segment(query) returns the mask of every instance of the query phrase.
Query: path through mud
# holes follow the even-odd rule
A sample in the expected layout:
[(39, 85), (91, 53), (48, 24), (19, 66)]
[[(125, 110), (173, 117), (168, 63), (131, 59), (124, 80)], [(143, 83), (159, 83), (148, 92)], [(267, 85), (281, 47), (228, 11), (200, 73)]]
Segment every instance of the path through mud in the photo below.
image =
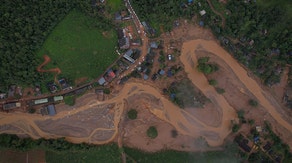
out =
[(48, 55), (44, 55), (43, 58), (44, 58), (44, 62), (37, 67), (37, 71), (40, 72), (50, 72), (55, 73), (54, 80), (57, 84), (58, 83), (57, 76), (58, 75), (62, 72), (61, 71), (59, 68), (54, 68), (47, 70), (41, 69), (52, 60), (50, 58)]

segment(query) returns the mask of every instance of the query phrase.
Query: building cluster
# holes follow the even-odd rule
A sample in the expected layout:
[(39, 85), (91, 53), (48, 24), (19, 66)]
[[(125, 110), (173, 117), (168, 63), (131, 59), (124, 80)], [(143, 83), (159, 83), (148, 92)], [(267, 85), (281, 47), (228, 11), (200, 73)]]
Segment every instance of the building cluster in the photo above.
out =
[(271, 140), (265, 138), (261, 138), (263, 137), (263, 133), (261, 132), (265, 132), (265, 134), (267, 134), (265, 129), (261, 129), (263, 128), (261, 126), (257, 126), (256, 125), (255, 130), (251, 130), (257, 133), (255, 134), (253, 134), (252, 138), (248, 138), (241, 134), (237, 135), (234, 140), (235, 143), (237, 143), (241, 150), (249, 155), (256, 153), (261, 153), (268, 158), (272, 160), (269, 161), (274, 162), (282, 162), (283, 156), (282, 154), (274, 150), (276, 148), (272, 148), (278, 145), (277, 144)]

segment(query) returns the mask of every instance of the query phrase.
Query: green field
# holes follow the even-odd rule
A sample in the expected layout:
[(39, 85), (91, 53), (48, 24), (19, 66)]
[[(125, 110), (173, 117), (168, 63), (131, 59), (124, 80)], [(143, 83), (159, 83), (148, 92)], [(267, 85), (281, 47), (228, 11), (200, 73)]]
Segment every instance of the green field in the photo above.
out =
[(112, 29), (107, 29), (107, 31), (101, 30), (100, 26), (103, 26), (97, 19), (87, 16), (81, 12), (73, 10), (58, 24), (49, 36), (45, 42), (42, 47), (38, 52), (38, 56), (41, 58), (46, 53), (53, 61), (44, 68), (60, 67), (62, 73), (61, 75), (73, 80), (77, 79), (81, 77), (88, 77), (89, 79), (93, 79), (97, 77), (103, 73), (106, 69), (118, 56), (115, 52), (115, 47), (117, 43), (117, 37), (115, 31)]
[(109, 0), (107, 1), (110, 6), (112, 9), (112, 10), (116, 12), (117, 11), (121, 8), (122, 4), (122, 0)]
[(57, 152), (59, 153), (48, 151), (46, 153), (46, 162), (49, 163), (97, 163), (95, 162), (105, 163), (109, 162), (110, 163), (116, 163), (120, 162), (120, 154), (118, 148), (116, 144), (111, 144), (113, 145), (109, 145), (97, 146), (90, 149), (81, 151), (80, 150), (73, 152), (75, 151), (71, 151)]
[(140, 163), (150, 163), (148, 162), (155, 163), (188, 163), (194, 162), (203, 163), (233, 163), (240, 162), (239, 157), (238, 159), (235, 155), (235, 151), (237, 150), (231, 151), (227, 150), (223, 151), (201, 152), (192, 153), (186, 152), (170, 151), (172, 150), (158, 152), (154, 153), (145, 153), (145, 152), (130, 148), (125, 148), (125, 152), (129, 157), (126, 162), (133, 162), (133, 160)]

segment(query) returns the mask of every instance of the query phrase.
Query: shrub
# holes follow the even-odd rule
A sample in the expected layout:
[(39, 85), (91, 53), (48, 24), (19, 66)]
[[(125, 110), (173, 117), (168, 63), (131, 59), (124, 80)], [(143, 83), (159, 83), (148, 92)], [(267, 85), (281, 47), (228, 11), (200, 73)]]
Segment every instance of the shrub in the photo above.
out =
[(233, 124), (232, 131), (234, 133), (235, 133), (239, 130), (240, 126), (237, 124)]
[(213, 86), (217, 85), (218, 84), (217, 80), (213, 79), (211, 79), (210, 81), (209, 79), (209, 84)]
[(222, 94), (226, 92), (225, 91), (223, 88), (216, 87), (216, 90), (218, 94)]
[(132, 110), (128, 111), (127, 116), (128, 114), (128, 118), (133, 120), (137, 118), (137, 111), (134, 109), (130, 109)]
[(155, 126), (150, 126), (147, 131), (147, 136), (151, 138), (152, 139), (156, 138), (158, 135), (158, 134), (157, 130)]
[(110, 94), (110, 89), (109, 88), (105, 88), (104, 91), (105, 94)]
[(252, 107), (257, 107), (258, 106), (258, 102), (256, 100), (250, 99), (249, 101), (249, 105), (254, 106)]
[(65, 96), (64, 99), (65, 104), (69, 105), (70, 106), (74, 106), (75, 104), (75, 100), (74, 96)]
[(250, 119), (248, 121), (249, 126), (250, 125), (254, 125), (255, 121), (256, 120)]
[(175, 138), (179, 135), (178, 134), (177, 130), (171, 130), (171, 135), (174, 139)]
[(204, 64), (208, 62), (209, 61), (209, 57), (202, 57), (198, 59), (198, 63), (200, 64)]
[(36, 109), (32, 108), (29, 108), (28, 113), (31, 113), (32, 114), (36, 112)]
[(237, 112), (238, 118), (242, 120), (243, 118), (244, 120), (244, 114), (245, 114), (244, 110), (240, 109), (242, 110), (240, 110)]

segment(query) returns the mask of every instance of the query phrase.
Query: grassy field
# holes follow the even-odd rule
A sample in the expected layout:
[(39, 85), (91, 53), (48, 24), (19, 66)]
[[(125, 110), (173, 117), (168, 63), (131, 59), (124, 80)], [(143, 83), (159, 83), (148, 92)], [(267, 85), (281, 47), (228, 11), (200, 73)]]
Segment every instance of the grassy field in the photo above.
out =
[(112, 9), (112, 10), (116, 12), (117, 11), (121, 8), (122, 4), (123, 1), (121, 0), (108, 0), (107, 2), (110, 6)]
[(0, 153), (0, 163), (16, 163), (27, 162), (36, 163), (41, 162), (45, 162), (45, 151), (41, 150), (33, 150), (25, 152), (16, 151), (8, 150), (1, 150)]
[(115, 52), (115, 47), (117, 43), (117, 37), (115, 31), (109, 28), (108, 31), (103, 31), (97, 27), (101, 24), (95, 19), (87, 16), (77, 10), (73, 10), (60, 22), (49, 36), (45, 42), (43, 46), (38, 52), (38, 56), (41, 57), (46, 53), (52, 60), (45, 68), (59, 67), (63, 73), (61, 75), (73, 80), (77, 79), (81, 77), (87, 77), (90, 79), (96, 78), (106, 70), (106, 69), (118, 56)]
[(117, 145), (113, 144), (114, 145), (110, 145), (98, 146), (94, 148), (88, 149), (90, 150), (79, 151), (73, 152), (75, 151), (70, 152), (66, 151), (67, 152), (57, 152), (59, 153), (48, 151), (46, 153), (46, 162), (49, 163), (97, 163), (95, 162), (104, 163), (116, 163), (121, 162), (120, 155)]
[(234, 153), (228, 153), (224, 151), (203, 152), (191, 153), (186, 152), (170, 151), (165, 151), (154, 153), (147, 153), (137, 150), (138, 149), (125, 148), (125, 149), (126, 154), (132, 159), (127, 159), (127, 162), (133, 162), (133, 160), (140, 163), (149, 163), (147, 162), (156, 163), (166, 162), (169, 163), (184, 163), (188, 162), (209, 163), (214, 162), (219, 163), (235, 163), (240, 161), (234, 156)]

